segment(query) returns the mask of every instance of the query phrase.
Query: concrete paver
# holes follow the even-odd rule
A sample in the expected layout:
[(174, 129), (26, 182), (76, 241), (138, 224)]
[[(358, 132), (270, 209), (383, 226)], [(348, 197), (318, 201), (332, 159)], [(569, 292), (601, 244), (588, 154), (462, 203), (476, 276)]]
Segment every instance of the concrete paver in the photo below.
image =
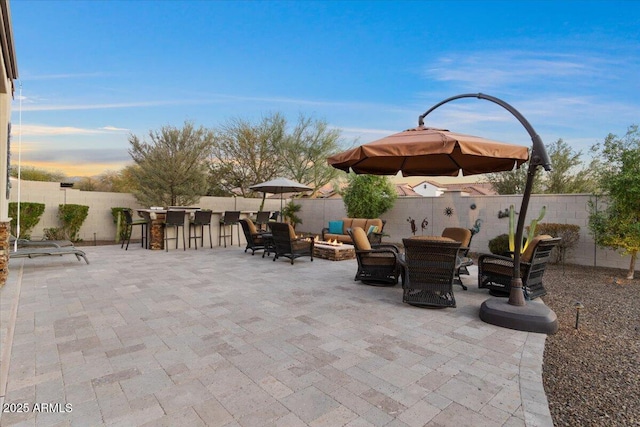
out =
[[(346, 426), (454, 426), (467, 425), (498, 426), (552, 425), (540, 374), (545, 336), (495, 327), (478, 320), (479, 305), (490, 296), (475, 286), (476, 269), (463, 278), (470, 290), (454, 289), (458, 308), (422, 309), (403, 304), (401, 287), (372, 287), (353, 281), (357, 261), (296, 260), (295, 265), (248, 254), (236, 247), (163, 252), (131, 247), (126, 252), (115, 245), (84, 248), (91, 265), (56, 257), (10, 260), (10, 278), (0, 292), (2, 355), (3, 407), (15, 409), (17, 403), (29, 404), (27, 412), (8, 411), (0, 414), (0, 425), (67, 425)], [(50, 412), (34, 411), (34, 406), (46, 404)]]

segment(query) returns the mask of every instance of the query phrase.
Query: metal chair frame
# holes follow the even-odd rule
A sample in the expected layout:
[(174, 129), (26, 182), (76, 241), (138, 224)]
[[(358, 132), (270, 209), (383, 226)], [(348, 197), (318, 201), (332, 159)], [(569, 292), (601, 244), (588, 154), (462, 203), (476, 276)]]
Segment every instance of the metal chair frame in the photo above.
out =
[[(210, 242), (210, 247), (213, 248), (211, 226), (212, 211), (206, 210), (199, 210), (195, 211), (193, 220), (190, 221), (189, 226), (189, 247), (191, 247), (191, 241), (194, 240), (194, 246), (197, 251), (197, 239), (200, 238), (201, 242), (201, 247), (204, 247), (204, 226), (208, 227)], [(200, 235), (197, 234), (198, 226), (200, 229)], [(193, 228), (193, 237), (191, 231)]]
[[(185, 225), (185, 210), (169, 210), (166, 212), (165, 223), (164, 222), (165, 228), (164, 232), (165, 236), (165, 249), (168, 253), (168, 241), (176, 239), (176, 249), (178, 249), (178, 231), (181, 226), (182, 229), (183, 250), (186, 250)], [(168, 237), (168, 227), (175, 228), (175, 237)]]

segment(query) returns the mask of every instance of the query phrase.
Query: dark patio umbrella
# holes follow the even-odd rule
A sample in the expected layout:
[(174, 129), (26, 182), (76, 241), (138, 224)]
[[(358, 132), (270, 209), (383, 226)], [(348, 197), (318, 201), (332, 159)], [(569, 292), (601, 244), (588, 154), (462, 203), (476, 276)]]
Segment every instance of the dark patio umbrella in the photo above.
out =
[(252, 190), (265, 193), (280, 194), (281, 205), (280, 214), (282, 220), (283, 199), (282, 197), (283, 193), (296, 193), (314, 190), (307, 186), (283, 177), (279, 177), (269, 181), (253, 185), (249, 187)]

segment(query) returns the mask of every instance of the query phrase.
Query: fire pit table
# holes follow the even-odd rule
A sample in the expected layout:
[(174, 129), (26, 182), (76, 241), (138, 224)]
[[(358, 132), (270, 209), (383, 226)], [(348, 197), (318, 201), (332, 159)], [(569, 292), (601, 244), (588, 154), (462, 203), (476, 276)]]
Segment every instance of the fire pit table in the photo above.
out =
[(355, 248), (353, 245), (340, 243), (328, 242), (316, 240), (314, 243), (314, 257), (336, 261), (346, 260), (355, 258)]

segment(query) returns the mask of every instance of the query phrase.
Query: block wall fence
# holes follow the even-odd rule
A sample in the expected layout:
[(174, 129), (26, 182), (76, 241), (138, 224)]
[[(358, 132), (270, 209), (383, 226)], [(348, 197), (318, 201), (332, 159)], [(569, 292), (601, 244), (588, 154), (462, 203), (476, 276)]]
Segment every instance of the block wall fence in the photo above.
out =
[[(383, 241), (398, 242), (412, 235), (408, 217), (414, 219), (417, 228), (416, 235), (440, 235), (445, 227), (457, 227), (472, 228), (477, 218), (482, 221), (480, 231), (472, 238), (471, 251), (479, 253), (489, 252), (488, 245), (489, 240), (498, 235), (508, 232), (508, 217), (498, 219), (498, 212), (507, 209), (513, 204), (518, 213), (522, 196), (470, 196), (458, 191), (444, 193), (441, 197), (399, 197), (391, 210), (381, 216), (386, 222), (384, 230), (387, 235)], [(612, 250), (597, 248), (588, 230), (589, 200), (596, 200), (595, 196), (584, 194), (569, 194), (567, 195), (533, 195), (530, 201), (525, 225), (529, 225), (531, 219), (537, 218), (542, 207), (546, 205), (546, 214), (541, 222), (551, 223), (574, 224), (580, 226), (580, 239), (575, 249), (567, 254), (567, 263), (592, 266), (610, 267), (628, 270), (631, 256), (624, 256)], [(300, 216), (304, 222), (298, 227), (305, 231), (320, 231), (331, 220), (338, 220), (347, 215), (342, 199), (300, 199), (295, 202), (302, 204)], [(422, 231), (421, 224), (426, 217), (428, 224), (427, 228)], [(454, 212), (449, 216), (444, 213), (449, 207)], [(600, 198), (597, 202), (599, 206), (604, 206), (604, 201)]]
[[(412, 235), (408, 218), (414, 218), (417, 228), (416, 235), (439, 235), (444, 227), (458, 227), (471, 228), (478, 218), (482, 221), (480, 232), (473, 237), (470, 251), (479, 253), (488, 252), (488, 241), (497, 235), (508, 232), (508, 218), (498, 218), (498, 212), (502, 212), (513, 203), (518, 213), (521, 201), (521, 196), (470, 196), (463, 192), (453, 191), (438, 197), (399, 197), (393, 208), (380, 217), (386, 220), (385, 231), (388, 235), (384, 241), (397, 242)], [(96, 240), (115, 240), (115, 226), (111, 213), (111, 207), (143, 208), (130, 193), (93, 192), (61, 188), (58, 183), (21, 181), (21, 201), (45, 203), (46, 208), (41, 220), (32, 231), (32, 238), (37, 239), (43, 237), (43, 229), (60, 226), (57, 219), (58, 205), (63, 203), (86, 205), (90, 207), (88, 217), (80, 231), (80, 239), (89, 242)], [(586, 194), (569, 194), (565, 195), (532, 195), (525, 224), (538, 216), (542, 207), (546, 205), (546, 214), (541, 222), (574, 224), (580, 226), (580, 239), (576, 248), (567, 255), (567, 263), (628, 269), (630, 258), (611, 250), (597, 248), (588, 230), (589, 200), (597, 200), (594, 196)], [(318, 233), (331, 221), (345, 217), (346, 213), (342, 199), (295, 199), (302, 207), (298, 215), (304, 221), (297, 228), (298, 230)], [(202, 197), (197, 206), (215, 211), (234, 210), (258, 210), (261, 202), (260, 198), (247, 199), (240, 197)], [(280, 210), (280, 199), (266, 199), (264, 209), (272, 211)], [(11, 201), (17, 201), (17, 182), (13, 181)], [(217, 241), (218, 226), (212, 228), (215, 245)], [(429, 225), (423, 230), (420, 225), (425, 218)], [(452, 209), (452, 215), (446, 215), (447, 207)], [(604, 200), (599, 199), (598, 204), (604, 207)], [(218, 221), (214, 215), (213, 225)]]

